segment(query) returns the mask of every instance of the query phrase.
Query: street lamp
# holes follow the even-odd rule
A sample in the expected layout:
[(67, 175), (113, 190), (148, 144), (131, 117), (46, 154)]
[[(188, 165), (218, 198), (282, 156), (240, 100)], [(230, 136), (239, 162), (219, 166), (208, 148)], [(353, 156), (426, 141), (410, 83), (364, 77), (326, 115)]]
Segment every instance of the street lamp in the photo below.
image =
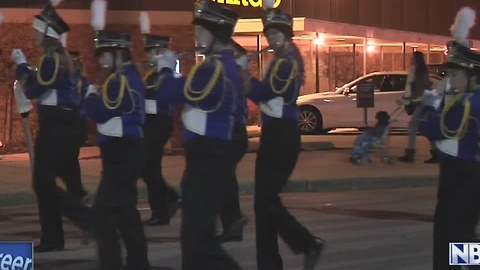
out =
[(371, 53), (375, 52), (375, 45), (374, 44), (370, 44), (368, 45), (367, 46), (367, 52)]
[(316, 81), (316, 93), (319, 93), (320, 91), (320, 82), (319, 78), (320, 74), (319, 69), (319, 46), (323, 46), (324, 44), (324, 38), (322, 34), (318, 34), (317, 32), (316, 37), (313, 41), (315, 46), (315, 63), (316, 77), (315, 75)]
[(314, 43), (317, 47), (320, 46), (324, 45), (324, 39), (323, 35), (319, 34), (316, 35), (318, 36), (314, 39)]

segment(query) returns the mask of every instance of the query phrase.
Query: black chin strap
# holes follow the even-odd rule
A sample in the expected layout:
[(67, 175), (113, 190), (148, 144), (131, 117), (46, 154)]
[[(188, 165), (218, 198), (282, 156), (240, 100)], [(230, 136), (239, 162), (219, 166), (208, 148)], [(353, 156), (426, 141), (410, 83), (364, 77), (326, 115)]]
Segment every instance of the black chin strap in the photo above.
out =
[(115, 73), (116, 71), (116, 65), (117, 55), (115, 50), (112, 51), (113, 57), (112, 69), (111, 73)]

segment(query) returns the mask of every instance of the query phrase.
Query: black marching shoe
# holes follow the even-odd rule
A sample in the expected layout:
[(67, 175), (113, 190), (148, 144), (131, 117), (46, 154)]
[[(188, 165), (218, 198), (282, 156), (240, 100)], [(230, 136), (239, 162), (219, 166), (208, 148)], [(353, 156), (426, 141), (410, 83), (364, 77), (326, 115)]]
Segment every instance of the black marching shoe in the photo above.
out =
[(227, 228), (225, 228), (223, 233), (217, 237), (217, 241), (224, 243), (225, 242), (239, 242), (243, 241), (243, 229), (246, 225), (248, 223), (248, 219), (247, 218), (242, 216), (242, 217), (237, 220), (231, 224), (231, 226)]
[(439, 163), (438, 155), (437, 151), (433, 150), (430, 150), (430, 153), (431, 155), (430, 159), (424, 161), (424, 163), (428, 164), (432, 164)]
[(414, 158), (415, 150), (409, 149), (405, 149), (405, 155), (401, 157), (398, 158), (399, 161), (408, 163), (412, 163), (414, 162)]
[(322, 254), (323, 250), (325, 249), (326, 243), (325, 241), (319, 238), (314, 238), (314, 242), (312, 246), (304, 255), (304, 263), (303, 270), (313, 270), (317, 264), (318, 264)]
[(34, 253), (38, 253), (49, 252), (61, 251), (65, 249), (64, 248), (63, 246), (50, 245), (44, 244), (40, 244), (35, 246), (34, 247)]
[(162, 218), (153, 217), (148, 220), (147, 220), (142, 223), (146, 226), (166, 226), (170, 224), (170, 218), (166, 217)]

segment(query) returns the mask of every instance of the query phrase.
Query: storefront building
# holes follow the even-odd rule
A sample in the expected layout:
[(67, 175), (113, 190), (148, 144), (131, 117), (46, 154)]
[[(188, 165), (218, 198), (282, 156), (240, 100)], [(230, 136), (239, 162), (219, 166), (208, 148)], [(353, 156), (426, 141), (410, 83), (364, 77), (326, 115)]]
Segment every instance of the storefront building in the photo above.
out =
[[(396, 71), (409, 69), (411, 52), (417, 50), (423, 52), (429, 64), (441, 64), (445, 57), (445, 45), (450, 38), (449, 29), (459, 8), (468, 6), (480, 11), (480, 2), (475, 0), (395, 0), (276, 0), (276, 5), (292, 14), (294, 18), (295, 43), (299, 46), (303, 55), (308, 73), (306, 84), (301, 94), (329, 91), (360, 76), (376, 71)], [(168, 1), (164, 0), (110, 0), (107, 18), (107, 29), (130, 32), (134, 40), (134, 57), (139, 62), (144, 60), (138, 16), (139, 11), (149, 11), (152, 27), (152, 33), (172, 36), (172, 48), (178, 52), (189, 50), (194, 47), (192, 20), (193, 0)], [(30, 26), (33, 17), (47, 0), (17, 0), (0, 2), (0, 10), (5, 16), (4, 22), (0, 27), (2, 47), (1, 56), (8, 61), (12, 48), (19, 47), (25, 51), (30, 61), (36, 61), (38, 54), (33, 45), (33, 32)], [(64, 0), (58, 8), (60, 13), (71, 26), (67, 44), (68, 49), (80, 51), (84, 59), (86, 71), (91, 81), (95, 81), (99, 70), (93, 55), (93, 31), (89, 25), (91, 0)], [(262, 26), (260, 18), (263, 13), (261, 0), (211, 0), (228, 6), (238, 11), (241, 17), (236, 29), (235, 39), (250, 51), (257, 51), (266, 48), (267, 44), (262, 35)], [(13, 80), (13, 71), (1, 60), (0, 69), (1, 98), (0, 105), (0, 124), (4, 119), (5, 125), (0, 125), (0, 136), (14, 137), (16, 130), (20, 130), (21, 122), (8, 120), (8, 108), (12, 106), (7, 96)], [(258, 55), (251, 63), (251, 74), (261, 76), (271, 58), (271, 53), (266, 52)], [(472, 48), (480, 48), (480, 27), (474, 27), (471, 37)], [(181, 59), (181, 69), (183, 73), (197, 60), (192, 54)]]

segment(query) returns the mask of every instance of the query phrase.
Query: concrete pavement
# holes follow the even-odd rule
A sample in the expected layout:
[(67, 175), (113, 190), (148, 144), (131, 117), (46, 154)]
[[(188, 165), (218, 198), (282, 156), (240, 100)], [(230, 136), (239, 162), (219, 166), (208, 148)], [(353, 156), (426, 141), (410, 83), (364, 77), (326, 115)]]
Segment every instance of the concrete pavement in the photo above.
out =
[[(327, 248), (318, 269), (333, 270), (353, 269), (358, 270), (418, 270), (431, 269), (432, 243), (432, 218), (435, 202), (435, 188), (416, 188), (373, 191), (299, 194), (284, 194), (283, 199), (284, 203), (297, 218), (303, 224), (315, 235), (322, 237), (327, 241)], [(96, 252), (94, 244), (82, 246), (79, 231), (68, 222), (65, 222), (66, 240), (67, 251), (35, 254), (35, 270), (75, 270), (96, 269)], [(180, 218), (178, 214), (172, 221), (171, 226), (146, 228), (146, 233), (149, 244), (149, 255), (153, 270), (173, 270), (180, 269), (181, 256), (179, 238)], [(1, 240), (38, 240), (39, 225), (35, 207), (3, 208), (0, 217), (2, 224)], [(254, 218), (252, 203), (252, 197), (248, 195), (241, 198), (242, 211), (251, 220), (246, 227), (243, 242), (225, 244), (224, 246), (241, 265), (244, 270), (256, 270)], [(295, 270), (300, 269), (303, 257), (293, 255), (283, 242), (279, 240), (280, 251), (283, 257), (284, 270)], [(142, 211), (143, 219), (148, 217), (149, 211)]]
[[(378, 151), (373, 152), (374, 164), (351, 165), (348, 160), (355, 136), (345, 135), (330, 135), (326, 136), (302, 136), (302, 147), (305, 151), (301, 153), (295, 170), (284, 192), (333, 191), (379, 189), (404, 187), (435, 186), (438, 170), (438, 165), (423, 164), (423, 160), (428, 157), (428, 143), (424, 138), (419, 138), (417, 156), (419, 161), (413, 164), (406, 164), (398, 163), (391, 165), (381, 163)], [(28, 155), (24, 154), (5, 155), (0, 162), (0, 206), (27, 204), (35, 203), (35, 199), (31, 189), (31, 179), (28, 161)], [(101, 167), (98, 148), (94, 147), (82, 148), (80, 159), (83, 181), (88, 190), (94, 191), (98, 183)], [(255, 154), (250, 152), (240, 163), (238, 169), (238, 176), (241, 194), (250, 194), (253, 190)], [(166, 156), (163, 163), (165, 179), (172, 185), (178, 188), (185, 163), (183, 156)], [(406, 142), (406, 136), (392, 136), (389, 143), (388, 154), (394, 157), (401, 155)], [(250, 138), (249, 149), (254, 152), (258, 144), (258, 138)], [(139, 180), (140, 199), (146, 195), (143, 183)]]

